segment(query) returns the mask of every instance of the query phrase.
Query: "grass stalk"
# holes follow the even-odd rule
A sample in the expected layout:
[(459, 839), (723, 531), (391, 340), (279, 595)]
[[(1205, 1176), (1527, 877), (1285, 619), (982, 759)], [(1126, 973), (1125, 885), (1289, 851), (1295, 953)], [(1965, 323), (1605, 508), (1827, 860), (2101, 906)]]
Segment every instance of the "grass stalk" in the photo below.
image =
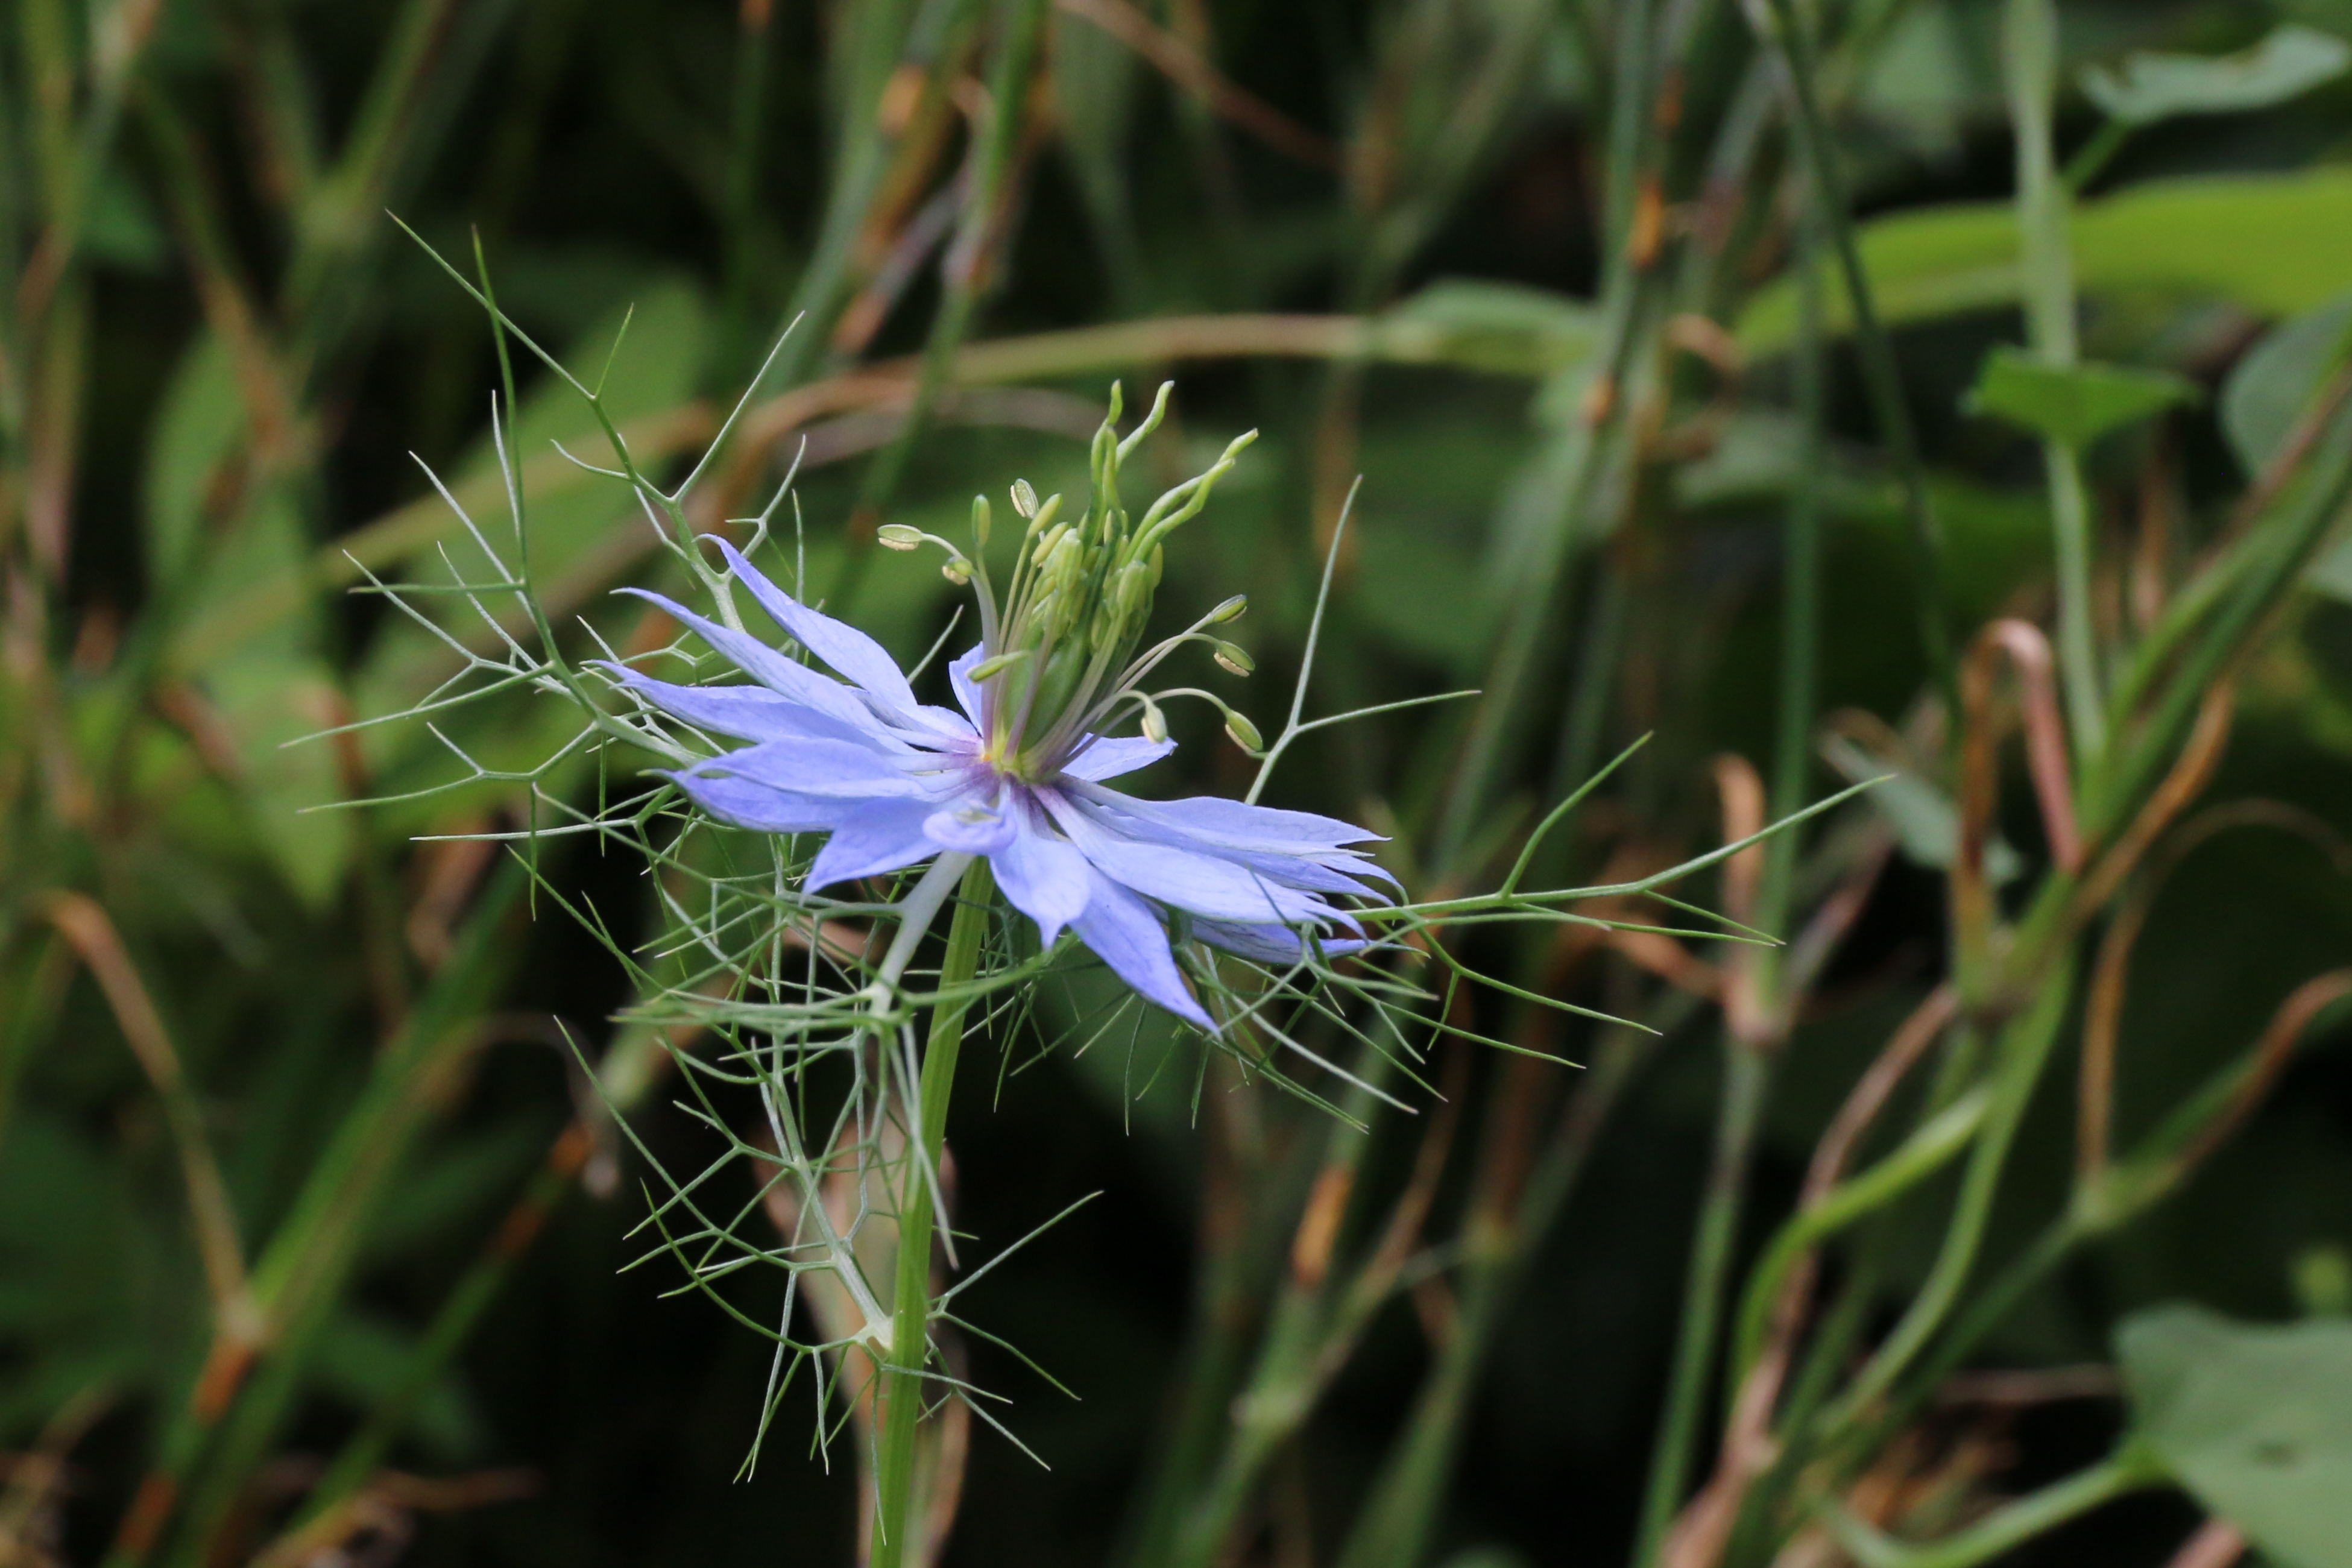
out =
[(1686, 1273), (1675, 1358), (1641, 1508), (1633, 1562), (1640, 1568), (1656, 1565), (1689, 1482), (1694, 1448), (1706, 1411), (1748, 1171), (1770, 1080), (1771, 1057), (1754, 1043), (1737, 1040), (1727, 1030), (1724, 1081), (1712, 1155)]
[(1955, 652), (1944, 597), (1943, 544), (1891, 340), (1879, 317), (1852, 220), (1842, 166), (1822, 109), (1818, 88), (1819, 65), (1811, 32), (1791, 0), (1768, 0), (1766, 39), (1784, 63), (1800, 155), (1814, 190), (1850, 304), (1866, 395), (1901, 487), (1919, 591), (1919, 634), (1931, 680), (1951, 713), (1958, 709)]
[[(927, 1170), (936, 1171), (942, 1153), (947, 1113), (968, 1010), (967, 1001), (941, 1002), (931, 1017), (919, 1082), (920, 1126), (912, 1133), (898, 1204), (898, 1236), (891, 1342), (885, 1365), (871, 1563), (874, 1568), (900, 1568), (910, 1560), (911, 1533), (919, 1525), (914, 1490), (917, 1438), (923, 1411), (929, 1344), (931, 1245), (936, 1218)], [(943, 992), (969, 984), (977, 971), (981, 947), (992, 915), (994, 884), (987, 859), (974, 859), (964, 873), (939, 984)]]
[[(976, 308), (1001, 273), (1000, 252), (1010, 237), (1009, 213), (1018, 154), (1030, 118), (1030, 87), (1048, 0), (997, 0), (998, 36), (987, 79), (987, 115), (976, 133), (966, 176), (962, 212), (941, 264), (943, 287), (904, 423), (868, 471), (860, 501), (860, 514), (877, 518), (889, 504), (937, 398), (951, 378), (955, 356), (970, 334)], [(853, 590), (846, 583), (835, 596), (845, 601)], [(863, 553), (850, 568), (854, 581)]]
[[(2004, 72), (2015, 141), (2016, 201), (2025, 311), (2031, 350), (2053, 367), (2072, 367), (2079, 359), (2068, 219), (2069, 192), (2055, 165), (2053, 143), (2053, 108), (2058, 68), (2058, 25), (2054, 0), (2008, 0), (2004, 21)], [(2078, 762), (2095, 758), (2105, 749), (2105, 719), (2091, 605), (2092, 551), (2091, 519), (2078, 451), (2065, 443), (2046, 439), (2043, 447), (2057, 563), (2059, 663)]]
[(1506, 605), (1454, 779), (1439, 821), (1433, 862), (1452, 871), (1506, 764), (1525, 685), (1552, 610), (1560, 576), (1578, 542), (1613, 430), (1622, 422), (1627, 401), (1622, 384), (1657, 280), (1654, 255), (1637, 253), (1636, 241), (1643, 181), (1654, 176), (1657, 126), (1646, 89), (1657, 74), (1655, 0), (1625, 0), (1611, 19), (1616, 43), (1605, 171), (1601, 342), (1592, 357), (1582, 405), (1559, 437), (1555, 515)]

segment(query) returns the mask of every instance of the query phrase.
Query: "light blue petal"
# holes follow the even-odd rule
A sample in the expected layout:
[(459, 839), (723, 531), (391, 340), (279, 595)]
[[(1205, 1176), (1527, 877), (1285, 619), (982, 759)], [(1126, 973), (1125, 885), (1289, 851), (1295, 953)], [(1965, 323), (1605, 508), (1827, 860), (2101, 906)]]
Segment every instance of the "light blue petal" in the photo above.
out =
[(1175, 741), (1168, 740), (1154, 742), (1143, 737), (1093, 737), (1081, 752), (1064, 764), (1063, 773), (1088, 781), (1117, 777), (1140, 768), (1171, 754), (1175, 748)]
[(939, 853), (939, 848), (925, 832), (924, 824), (932, 809), (926, 802), (902, 800), (867, 800), (849, 809), (810, 869), (805, 886), (812, 893), (847, 880), (899, 870)]
[(668, 715), (703, 730), (754, 741), (824, 738), (876, 746), (898, 744), (759, 685), (685, 686), (656, 680), (620, 665), (599, 664), (617, 680)]
[(890, 656), (875, 639), (849, 625), (803, 605), (781, 590), (724, 538), (711, 535), (734, 574), (774, 621), (824, 663), (897, 711), (911, 715), (918, 706), (908, 682)]
[(979, 685), (971, 678), (969, 672), (981, 662), (986, 653), (985, 643), (976, 645), (952, 661), (948, 667), (950, 684), (959, 703), (976, 732), (985, 727), (983, 694)]
[(1175, 964), (1164, 929), (1155, 913), (1140, 898), (1090, 868), (1088, 893), (1084, 910), (1069, 922), (1082, 941), (1138, 994), (1205, 1030), (1214, 1029), (1212, 1020), (1188, 990)]
[(710, 815), (740, 827), (777, 833), (829, 831), (863, 802), (806, 796), (775, 789), (755, 779), (730, 776), (698, 776), (688, 773), (667, 774), (696, 804)]
[(1053, 790), (1039, 790), (1038, 794), (1061, 829), (1094, 866), (1115, 881), (1163, 904), (1213, 918), (1248, 923), (1338, 918), (1338, 912), (1311, 894), (1273, 883), (1229, 860), (1173, 846), (1146, 842), (1120, 836)]
[[(1260, 963), (1293, 964), (1301, 957), (1303, 949), (1299, 934), (1290, 926), (1268, 924), (1241, 924), (1195, 918), (1192, 926), (1193, 936), (1209, 944)], [(1318, 945), (1325, 955), (1335, 956), (1360, 950), (1367, 945), (1362, 940), (1350, 938), (1325, 940), (1318, 937)]]
[(891, 731), (857, 693), (745, 633), (708, 620), (662, 595), (646, 590), (630, 588), (620, 590), (664, 609), (763, 685), (873, 737), (897, 744)]
[(1009, 902), (1037, 923), (1043, 946), (1050, 947), (1065, 926), (1076, 921), (1087, 907), (1093, 875), (1083, 855), (1066, 841), (1050, 832), (1029, 803), (1016, 800), (1008, 812), (1015, 831), (1004, 846), (990, 853), (992, 870)]
[(1230, 861), (1267, 880), (1287, 886), (1330, 894), (1374, 896), (1375, 889), (1346, 873), (1357, 871), (1385, 877), (1388, 873), (1353, 852), (1343, 850), (1313, 851), (1303, 853), (1280, 853), (1234, 849), (1171, 826), (1118, 811), (1096, 800), (1075, 796), (1072, 804), (1114, 834)]
[[(1262, 808), (1206, 797), (1168, 802), (1145, 800), (1092, 784), (1073, 783), (1068, 792), (1089, 811), (1104, 814), (1120, 834), (1226, 856), (1276, 879), (1325, 892), (1370, 894), (1372, 890), (1357, 882), (1336, 883), (1332, 877), (1372, 876), (1399, 886), (1396, 877), (1358, 850), (1326, 846), (1332, 831), (1362, 839), (1374, 836), (1336, 820)], [(1278, 829), (1314, 828), (1314, 836), (1291, 839), (1278, 837)], [(1254, 823), (1259, 831), (1239, 831)]]
[(1018, 832), (1011, 811), (973, 797), (941, 809), (926, 819), (923, 829), (933, 843), (942, 848), (971, 854), (993, 856)]
[(1228, 848), (1295, 853), (1381, 839), (1380, 835), (1339, 820), (1309, 813), (1260, 807), (1220, 797), (1194, 797), (1165, 801), (1149, 801), (1098, 787), (1082, 787), (1076, 791), (1086, 798), (1141, 818), (1178, 828), (1198, 838)]
[(922, 761), (922, 753), (887, 754), (856, 742), (820, 737), (762, 743), (724, 754), (698, 764), (689, 771), (700, 777), (723, 772), (751, 779), (771, 788), (807, 795), (834, 798), (931, 797), (934, 810), (941, 789), (909, 774), (908, 763)]

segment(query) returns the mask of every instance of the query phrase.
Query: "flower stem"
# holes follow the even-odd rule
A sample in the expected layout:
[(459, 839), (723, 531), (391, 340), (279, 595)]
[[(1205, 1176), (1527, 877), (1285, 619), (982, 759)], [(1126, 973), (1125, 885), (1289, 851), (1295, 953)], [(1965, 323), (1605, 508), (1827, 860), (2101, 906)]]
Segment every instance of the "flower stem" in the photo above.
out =
[[(899, 1204), (899, 1233), (891, 1343), (884, 1369), (883, 1406), (871, 1563), (874, 1568), (901, 1568), (915, 1528), (913, 1482), (929, 1342), (930, 1253), (935, 1217), (931, 1186), (925, 1175), (941, 1157), (948, 1104), (964, 1028), (968, 1001), (942, 1001), (932, 1013), (919, 1088), (919, 1146), (908, 1149)], [(975, 974), (994, 889), (989, 862), (976, 858), (964, 873), (939, 985), (949, 992), (971, 980)]]
[(1643, 1568), (1658, 1562), (1688, 1480), (1693, 1448), (1703, 1418), (1750, 1161), (1769, 1082), (1771, 1061), (1768, 1053), (1726, 1032), (1725, 1082), (1716, 1135), (1715, 1151), (1686, 1276), (1677, 1345), (1664, 1419), (1654, 1448), (1633, 1562)]
[[(2010, 0), (2005, 19), (2004, 50), (2008, 93), (2016, 141), (2017, 214), (2028, 335), (2034, 354), (2053, 366), (2073, 366), (2079, 359), (2068, 221), (2068, 190), (2053, 165), (2052, 111), (2058, 66), (2057, 20), (2053, 0)], [(2089, 761), (2105, 749), (2105, 715), (2091, 617), (2091, 544), (2089, 513), (2078, 452), (2054, 439), (2043, 444), (2057, 558), (2059, 659), (2078, 760)]]

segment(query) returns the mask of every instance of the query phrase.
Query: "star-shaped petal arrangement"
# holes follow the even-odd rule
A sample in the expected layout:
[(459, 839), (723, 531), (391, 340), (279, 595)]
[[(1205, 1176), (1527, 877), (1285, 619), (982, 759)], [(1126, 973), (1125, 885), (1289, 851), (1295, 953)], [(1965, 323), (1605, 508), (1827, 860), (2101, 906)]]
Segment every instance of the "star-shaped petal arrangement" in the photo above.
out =
[(805, 879), (808, 892), (910, 867), (947, 851), (986, 857), (1007, 902), (1034, 922), (1047, 947), (1068, 929), (1138, 994), (1203, 1030), (1215, 1025), (1187, 986), (1171, 947), (1171, 912), (1197, 939), (1263, 963), (1302, 957), (1304, 932), (1332, 955), (1358, 948), (1360, 925), (1334, 898), (1375, 895), (1365, 877), (1392, 880), (1355, 846), (1378, 836), (1339, 820), (1207, 796), (1154, 802), (1107, 788), (1103, 781), (1142, 768), (1175, 749), (1172, 740), (1105, 736), (1076, 727), (1041, 751), (1004, 743), (1001, 715), (1026, 693), (1015, 665), (974, 677), (992, 656), (984, 642), (952, 662), (949, 674), (962, 712), (921, 704), (889, 654), (866, 633), (797, 601), (723, 539), (717, 541), (735, 580), (786, 634), (843, 678), (836, 680), (744, 632), (716, 622), (657, 594), (641, 591), (751, 677), (752, 685), (677, 685), (616, 664), (608, 672), (655, 708), (696, 729), (747, 743), (667, 776), (711, 817), (758, 831), (829, 834)]

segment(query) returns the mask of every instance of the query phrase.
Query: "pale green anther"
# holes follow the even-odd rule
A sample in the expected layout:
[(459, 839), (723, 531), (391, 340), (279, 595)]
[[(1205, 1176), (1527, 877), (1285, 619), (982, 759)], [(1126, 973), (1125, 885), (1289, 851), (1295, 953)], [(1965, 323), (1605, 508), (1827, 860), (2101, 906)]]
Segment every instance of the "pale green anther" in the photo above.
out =
[(960, 586), (970, 583), (972, 570), (971, 562), (959, 555), (951, 559), (941, 567), (942, 576), (950, 582)]
[(991, 530), (992, 515), (990, 506), (983, 496), (975, 496), (971, 512), (971, 528), (977, 545), (984, 549), (988, 542)]
[(1211, 625), (1221, 624), (1238, 619), (1246, 612), (1247, 601), (1244, 595), (1236, 594), (1217, 605), (1205, 619), (1203, 623)]
[(1031, 650), (1018, 649), (997, 654), (981, 662), (970, 670), (967, 677), (974, 683), (982, 682), (1031, 657)]
[(1263, 740), (1259, 731), (1246, 716), (1236, 711), (1227, 710), (1225, 716), (1225, 733), (1243, 749), (1254, 753), (1263, 751)]
[(1154, 744), (1164, 744), (1168, 737), (1168, 730), (1164, 716), (1158, 706), (1144, 698), (1141, 717), (1141, 727), (1144, 737)]
[(1246, 652), (1234, 644), (1220, 641), (1213, 643), (1213, 657), (1219, 665), (1236, 675), (1246, 676), (1254, 672), (1254, 662)]
[(911, 551), (919, 547), (923, 538), (921, 530), (911, 526), (901, 524), (886, 524), (877, 528), (877, 540), (886, 548), (901, 551)]
[(1016, 479), (1011, 487), (1010, 494), (1012, 503), (1017, 514), (1025, 518), (1035, 517), (1039, 509), (1039, 501), (1034, 488), (1026, 479)]
[(1028, 525), (1027, 535), (1033, 536), (1053, 526), (1063, 504), (1063, 497), (1056, 493), (1041, 503)]
[(1046, 529), (1037, 537), (1033, 551), (1033, 562), (1036, 570), (1043, 573), (1047, 568), (1048, 559), (1065, 538), (1071, 537), (1067, 525), (1056, 525)]

